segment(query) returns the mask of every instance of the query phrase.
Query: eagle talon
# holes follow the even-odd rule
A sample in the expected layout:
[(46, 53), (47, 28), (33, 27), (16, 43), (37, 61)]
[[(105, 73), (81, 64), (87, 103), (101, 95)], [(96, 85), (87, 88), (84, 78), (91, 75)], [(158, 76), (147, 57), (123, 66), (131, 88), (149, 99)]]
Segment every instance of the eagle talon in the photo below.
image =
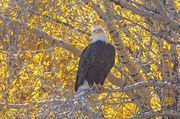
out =
[(101, 93), (103, 90), (103, 86), (101, 84), (97, 84), (94, 82), (92, 87), (97, 93)]
[(104, 88), (103, 87), (101, 84), (98, 84), (99, 93), (102, 93)]
[(92, 89), (96, 91), (97, 93), (98, 91), (98, 85), (94, 82), (92, 86)]

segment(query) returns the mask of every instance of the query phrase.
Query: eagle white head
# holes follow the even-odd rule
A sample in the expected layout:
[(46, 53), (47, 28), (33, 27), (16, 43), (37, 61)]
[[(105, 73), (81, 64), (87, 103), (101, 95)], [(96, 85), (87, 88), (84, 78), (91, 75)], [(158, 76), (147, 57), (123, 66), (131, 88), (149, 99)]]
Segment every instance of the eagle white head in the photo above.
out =
[(100, 40), (101, 41), (103, 41), (107, 43), (108, 41), (107, 36), (106, 38), (106, 34), (103, 28), (99, 26), (94, 26), (92, 29), (92, 43), (93, 43)]

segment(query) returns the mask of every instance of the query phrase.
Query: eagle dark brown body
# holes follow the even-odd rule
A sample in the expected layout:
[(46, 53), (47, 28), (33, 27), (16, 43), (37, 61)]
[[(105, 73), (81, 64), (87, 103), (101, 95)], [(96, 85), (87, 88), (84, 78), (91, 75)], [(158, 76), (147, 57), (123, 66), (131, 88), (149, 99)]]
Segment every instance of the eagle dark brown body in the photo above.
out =
[[(87, 87), (87, 88), (91, 88), (94, 83), (103, 85), (104, 82), (107, 76), (111, 69), (114, 65), (115, 59), (115, 47), (108, 43), (103, 41), (97, 40), (97, 41), (90, 44), (85, 48), (81, 55), (78, 68), (76, 80), (75, 85), (75, 92), (81, 90), (80, 87), (83, 89)], [(84, 83), (86, 80), (86, 84)], [(87, 85), (88, 82), (88, 87)], [(83, 86), (84, 84), (84, 88)]]

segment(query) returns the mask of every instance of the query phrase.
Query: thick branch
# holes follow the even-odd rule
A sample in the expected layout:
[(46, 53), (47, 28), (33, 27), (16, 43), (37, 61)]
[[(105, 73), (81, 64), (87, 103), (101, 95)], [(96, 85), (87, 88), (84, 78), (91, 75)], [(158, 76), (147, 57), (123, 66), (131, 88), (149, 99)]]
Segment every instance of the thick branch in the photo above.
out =
[(134, 90), (138, 89), (142, 87), (152, 86), (164, 88), (169, 89), (176, 90), (174, 91), (180, 92), (180, 86), (177, 86), (177, 85), (166, 82), (164, 82), (156, 80), (147, 80), (145, 81), (136, 83), (132, 85), (126, 86), (121, 88), (113, 89), (106, 89), (106, 91), (119, 92), (124, 92), (132, 90)]

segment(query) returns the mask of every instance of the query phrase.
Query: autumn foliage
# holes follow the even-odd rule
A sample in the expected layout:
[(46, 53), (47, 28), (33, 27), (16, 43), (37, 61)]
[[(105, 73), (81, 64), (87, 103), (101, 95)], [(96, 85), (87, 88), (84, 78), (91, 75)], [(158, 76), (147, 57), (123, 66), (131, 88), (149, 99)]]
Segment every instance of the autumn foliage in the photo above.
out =
[[(180, 52), (180, 4), (179, 0), (1, 0), (0, 5), (0, 118), (92, 118), (96, 119), (103, 118), (116, 118), (114, 119), (153, 117), (174, 119), (180, 117), (180, 74), (179, 70)], [(102, 26), (106, 32), (110, 43), (116, 47), (116, 56), (115, 65), (108, 76), (104, 86), (105, 88), (103, 93), (91, 93), (82, 98), (76, 98), (74, 91), (74, 85), (79, 58), (81, 52), (91, 41), (91, 30), (94, 25)]]

